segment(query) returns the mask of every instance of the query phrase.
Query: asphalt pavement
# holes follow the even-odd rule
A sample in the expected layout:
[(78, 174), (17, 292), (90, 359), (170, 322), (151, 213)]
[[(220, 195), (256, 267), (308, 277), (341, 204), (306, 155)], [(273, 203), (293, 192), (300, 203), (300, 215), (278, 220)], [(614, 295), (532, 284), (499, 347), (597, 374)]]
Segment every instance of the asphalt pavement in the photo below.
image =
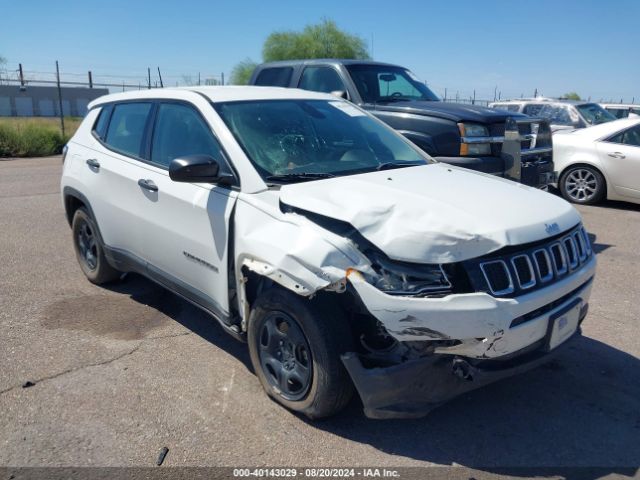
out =
[(311, 423), (269, 400), (252, 372), (246, 347), (223, 332), (213, 320), (181, 299), (134, 274), (107, 288), (94, 286), (84, 278), (76, 262), (60, 196), (60, 157), (0, 161), (0, 466), (153, 466), (163, 446), (169, 449), (163, 465), (286, 466), (464, 466), (480, 473), (520, 467), (546, 468), (547, 476), (564, 466), (598, 466), (605, 473), (637, 474), (640, 452), (640, 205), (609, 202), (593, 207), (578, 207), (593, 238), (599, 265), (583, 335), (549, 365), (465, 395), (418, 420), (376, 421), (365, 418), (357, 398), (337, 417)]

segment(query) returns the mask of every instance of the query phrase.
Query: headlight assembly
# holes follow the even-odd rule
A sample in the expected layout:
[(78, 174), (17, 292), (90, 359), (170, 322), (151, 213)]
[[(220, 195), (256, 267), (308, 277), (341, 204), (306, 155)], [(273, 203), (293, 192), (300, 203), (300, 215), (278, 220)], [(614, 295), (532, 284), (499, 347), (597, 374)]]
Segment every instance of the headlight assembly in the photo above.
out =
[(451, 292), (453, 286), (440, 264), (413, 264), (394, 261), (375, 255), (372, 266), (375, 274), (364, 275), (368, 282), (385, 293), (392, 295), (409, 295), (422, 296), (430, 294)]
[(459, 130), (461, 135), (460, 154), (462, 156), (468, 156), (491, 155), (491, 146), (490, 142), (489, 131), (486, 126), (478, 124), (462, 123), (458, 123)]

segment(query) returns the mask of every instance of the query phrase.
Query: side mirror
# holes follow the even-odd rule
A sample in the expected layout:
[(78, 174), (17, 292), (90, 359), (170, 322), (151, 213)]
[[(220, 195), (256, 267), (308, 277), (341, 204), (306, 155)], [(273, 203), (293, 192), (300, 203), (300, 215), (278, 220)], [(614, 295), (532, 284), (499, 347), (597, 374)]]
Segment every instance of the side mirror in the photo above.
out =
[(198, 183), (215, 183), (228, 185), (233, 183), (234, 176), (220, 172), (220, 164), (216, 159), (208, 155), (189, 155), (174, 159), (169, 166), (169, 175), (172, 180), (177, 182)]
[(349, 95), (347, 91), (339, 90), (334, 91), (330, 92), (331, 94), (337, 97), (342, 98), (349, 101), (350, 99)]

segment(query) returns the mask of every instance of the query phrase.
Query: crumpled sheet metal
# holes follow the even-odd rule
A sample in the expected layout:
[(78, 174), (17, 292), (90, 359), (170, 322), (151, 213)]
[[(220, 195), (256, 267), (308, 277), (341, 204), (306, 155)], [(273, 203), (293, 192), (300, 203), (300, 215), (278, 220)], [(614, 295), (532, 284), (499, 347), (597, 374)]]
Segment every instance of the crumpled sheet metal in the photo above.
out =
[(286, 185), (281, 188), (280, 199), (284, 204), (350, 223), (367, 239), (393, 259), (421, 263), (451, 263), (481, 256), (509, 245), (523, 244), (545, 238), (549, 235), (546, 225), (552, 212), (557, 231), (563, 231), (579, 224), (580, 216), (567, 202), (545, 192), (535, 190), (517, 183), (443, 164), (435, 164), (364, 174), (333, 178), (314, 182)]

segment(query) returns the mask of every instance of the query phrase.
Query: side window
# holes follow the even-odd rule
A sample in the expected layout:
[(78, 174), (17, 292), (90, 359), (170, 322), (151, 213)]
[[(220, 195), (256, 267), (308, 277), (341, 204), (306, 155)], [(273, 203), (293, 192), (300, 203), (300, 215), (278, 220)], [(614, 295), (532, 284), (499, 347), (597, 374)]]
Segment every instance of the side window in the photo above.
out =
[(141, 155), (141, 145), (147, 118), (151, 109), (151, 103), (123, 103), (114, 106), (107, 132), (105, 142), (111, 147), (126, 154), (138, 157)]
[(525, 114), (531, 116), (538, 116), (544, 105), (538, 104), (529, 104), (524, 107), (523, 112)]
[(258, 86), (273, 86), (288, 87), (292, 76), (293, 68), (291, 67), (276, 67), (272, 68), (267, 68), (260, 71), (254, 83)]
[(630, 128), (611, 137), (606, 140), (608, 142), (628, 145), (633, 146), (640, 146), (640, 125)]
[(96, 121), (94, 126), (93, 131), (97, 137), (104, 141), (106, 138), (108, 124), (112, 109), (112, 105), (107, 105), (102, 108)]
[(636, 126), (627, 130), (624, 134), (623, 141), (622, 143), (633, 146), (640, 146), (640, 126)]
[(195, 109), (184, 104), (164, 103), (159, 106), (153, 134), (151, 154), (151, 161), (167, 169), (172, 160), (181, 156), (200, 154), (206, 154), (218, 159), (222, 159), (220, 146), (211, 132), (209, 127)]
[(629, 115), (629, 110), (627, 109), (620, 108), (616, 108), (608, 107), (610, 108), (606, 108), (606, 110), (617, 118), (619, 119), (621, 118), (625, 118)]
[(306, 67), (299, 84), (299, 88), (314, 91), (328, 93), (335, 91), (346, 91), (346, 88), (337, 71), (329, 67)]

